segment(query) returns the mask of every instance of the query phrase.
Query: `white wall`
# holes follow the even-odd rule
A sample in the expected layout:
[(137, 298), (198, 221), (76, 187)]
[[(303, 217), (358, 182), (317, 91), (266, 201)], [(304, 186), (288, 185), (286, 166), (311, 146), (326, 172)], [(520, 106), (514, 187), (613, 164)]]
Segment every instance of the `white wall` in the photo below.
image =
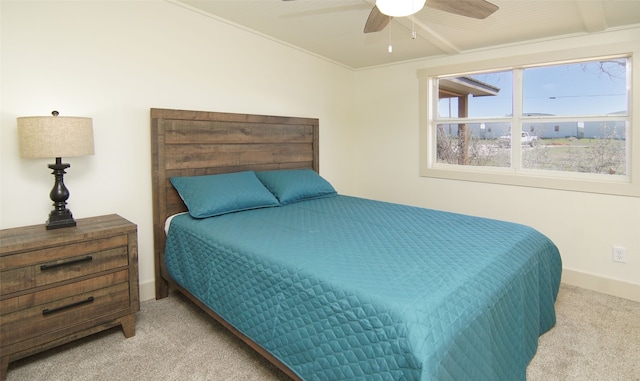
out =
[[(450, 57), (444, 57), (358, 71), (355, 84), (356, 112), (359, 117), (357, 194), (366, 197), (517, 222), (533, 226), (554, 240), (561, 252), (564, 268), (563, 281), (572, 284), (633, 299), (640, 300), (640, 198), (529, 188), (419, 177), (419, 138), (418, 69), (451, 64), (583, 46), (588, 47), (602, 44), (625, 43), (631, 48), (640, 44), (640, 27), (618, 32), (557, 40), (519, 46), (492, 49)], [(613, 263), (611, 256), (612, 244), (627, 247), (628, 264)], [(637, 135), (640, 125), (636, 117), (632, 134)], [(639, 110), (637, 98), (640, 94), (640, 88), (636, 88), (635, 110)]]
[(54, 180), (47, 166), (53, 159), (26, 160), (19, 157), (16, 124), (17, 116), (48, 115), (54, 109), (67, 116), (88, 116), (94, 119), (95, 156), (62, 159), (71, 164), (64, 179), (71, 194), (68, 206), (75, 218), (117, 213), (138, 225), (141, 298), (153, 298), (153, 259), (149, 109), (154, 107), (309, 117), (320, 118), (320, 170), (339, 190), (349, 192), (350, 131), (353, 71), (165, 1), (3, 1), (1, 5), (1, 101), (0, 228), (44, 223), (51, 208), (49, 195)]

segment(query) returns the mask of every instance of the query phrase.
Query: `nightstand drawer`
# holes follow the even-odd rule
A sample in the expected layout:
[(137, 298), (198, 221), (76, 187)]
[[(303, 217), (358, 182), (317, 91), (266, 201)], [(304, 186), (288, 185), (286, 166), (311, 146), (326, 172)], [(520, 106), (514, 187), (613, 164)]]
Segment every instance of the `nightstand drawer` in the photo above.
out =
[[(130, 305), (128, 271), (123, 271), (94, 278), (74, 284), (52, 288), (44, 291), (2, 301), (2, 315), (0, 315), (0, 336), (3, 348), (16, 342), (48, 333), (101, 316), (127, 309)], [(114, 284), (114, 280), (120, 282)]]
[[(93, 251), (84, 244), (76, 244), (15, 255), (3, 258), (5, 264), (13, 265), (11, 270), (1, 272), (2, 282), (0, 286), (0, 294), (6, 294), (30, 289), (112, 269), (128, 266), (128, 254), (127, 241), (121, 236), (100, 240), (99, 251)], [(15, 268), (16, 263), (25, 266)], [(43, 262), (44, 257), (47, 261)]]
[(75, 227), (47, 230), (43, 224), (0, 230), (0, 381), (5, 381), (9, 362), (22, 358), (116, 326), (121, 326), (126, 338), (135, 336), (136, 313), (139, 309), (138, 265), (137, 246), (137, 226), (116, 214), (109, 215), (78, 219)]

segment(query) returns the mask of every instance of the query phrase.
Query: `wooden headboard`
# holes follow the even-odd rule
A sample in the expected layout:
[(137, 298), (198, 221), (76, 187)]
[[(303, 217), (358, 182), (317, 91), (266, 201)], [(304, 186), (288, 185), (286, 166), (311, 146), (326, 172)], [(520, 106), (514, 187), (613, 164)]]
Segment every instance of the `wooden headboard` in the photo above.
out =
[(151, 134), (153, 221), (156, 299), (168, 296), (170, 278), (164, 267), (164, 257), (165, 237), (164, 226), (167, 216), (186, 211), (186, 207), (169, 181), (172, 176), (189, 176), (228, 173), (249, 170), (296, 169), (312, 169), (319, 172), (318, 132), (319, 128), (319, 119), (260, 115), (164, 109), (151, 109)]

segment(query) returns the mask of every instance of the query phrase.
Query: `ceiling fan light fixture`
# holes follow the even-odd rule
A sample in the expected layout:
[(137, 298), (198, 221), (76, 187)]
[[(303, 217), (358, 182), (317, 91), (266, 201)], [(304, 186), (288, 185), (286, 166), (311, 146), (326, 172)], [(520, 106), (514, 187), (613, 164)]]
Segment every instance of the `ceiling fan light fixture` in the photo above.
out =
[(404, 17), (412, 15), (418, 12), (425, 6), (426, 0), (376, 0), (376, 5), (380, 12), (386, 15), (394, 17)]

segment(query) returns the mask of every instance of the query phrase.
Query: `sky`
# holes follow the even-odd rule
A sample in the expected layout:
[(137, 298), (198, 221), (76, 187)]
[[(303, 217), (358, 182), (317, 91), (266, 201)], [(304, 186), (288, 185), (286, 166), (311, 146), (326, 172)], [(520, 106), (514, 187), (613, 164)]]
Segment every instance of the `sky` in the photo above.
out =
[[(608, 114), (627, 110), (627, 74), (628, 59), (623, 58), (614, 60), (567, 64), (524, 69), (523, 77), (523, 113), (540, 113), (558, 115), (585, 115)], [(501, 89), (497, 96), (469, 97), (469, 117), (502, 117), (512, 114), (512, 71), (474, 75), (470, 76)], [(443, 98), (439, 105), (441, 117), (449, 115), (449, 101)], [(457, 106), (454, 99), (451, 108), (455, 116)]]

